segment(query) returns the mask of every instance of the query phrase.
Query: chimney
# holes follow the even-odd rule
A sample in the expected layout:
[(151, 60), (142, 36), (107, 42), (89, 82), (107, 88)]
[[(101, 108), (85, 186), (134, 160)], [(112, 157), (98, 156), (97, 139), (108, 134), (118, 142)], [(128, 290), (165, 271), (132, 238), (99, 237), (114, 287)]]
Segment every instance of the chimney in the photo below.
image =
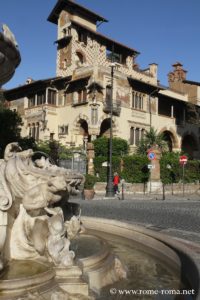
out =
[(158, 65), (156, 63), (153, 63), (149, 64), (149, 69), (150, 75), (151, 75), (155, 78), (157, 79), (157, 75)]
[(168, 74), (168, 80), (169, 84), (173, 82), (183, 82), (181, 81), (186, 80), (186, 75), (187, 71), (182, 68), (183, 66), (180, 62), (177, 62), (171, 66), (175, 69), (173, 71)]

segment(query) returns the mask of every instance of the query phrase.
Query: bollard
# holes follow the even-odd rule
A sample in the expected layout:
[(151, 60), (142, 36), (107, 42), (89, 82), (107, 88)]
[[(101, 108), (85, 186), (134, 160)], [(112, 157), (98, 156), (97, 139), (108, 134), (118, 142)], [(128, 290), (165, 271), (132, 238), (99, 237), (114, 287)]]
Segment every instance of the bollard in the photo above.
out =
[(121, 200), (124, 200), (124, 184), (125, 180), (123, 179), (121, 180), (122, 184), (122, 193)]

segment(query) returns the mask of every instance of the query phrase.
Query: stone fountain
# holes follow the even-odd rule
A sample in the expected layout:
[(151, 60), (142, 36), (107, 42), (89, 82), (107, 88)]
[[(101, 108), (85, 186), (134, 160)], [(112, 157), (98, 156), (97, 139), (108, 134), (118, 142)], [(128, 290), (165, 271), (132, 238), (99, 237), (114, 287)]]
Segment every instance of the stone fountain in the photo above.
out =
[(119, 259), (112, 254), (104, 241), (94, 236), (84, 235), (84, 239), (91, 242), (90, 248), (93, 248), (93, 243), (98, 245), (98, 250), (86, 255), (76, 260), (76, 252), (70, 248), (71, 240), (84, 230), (80, 219), (80, 208), (77, 204), (68, 202), (69, 195), (78, 193), (79, 186), (84, 180), (83, 175), (70, 172), (63, 168), (58, 167), (50, 163), (48, 158), (36, 155), (31, 149), (23, 151), (16, 142), (6, 146), (4, 157), (0, 162), (0, 248), (1, 256), (0, 265), (1, 269), (0, 284), (0, 299), (49, 299), (53, 300), (76, 299), (95, 299), (90, 296), (90, 290), (97, 292), (103, 287), (127, 276), (126, 271)]
[(13, 34), (10, 30), (7, 25), (3, 24), (3, 32), (0, 32), (0, 86), (4, 84), (9, 80), (11, 79), (15, 72), (15, 70), (20, 63), (21, 59), (19, 50), (18, 49), (18, 45), (15, 38)]

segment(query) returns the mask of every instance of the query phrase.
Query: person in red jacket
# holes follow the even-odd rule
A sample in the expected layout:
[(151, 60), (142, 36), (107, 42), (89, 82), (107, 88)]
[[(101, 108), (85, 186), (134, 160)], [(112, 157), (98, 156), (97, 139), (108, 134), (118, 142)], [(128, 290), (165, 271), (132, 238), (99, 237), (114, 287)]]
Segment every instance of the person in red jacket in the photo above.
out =
[(119, 194), (119, 190), (118, 186), (120, 182), (120, 178), (117, 172), (115, 172), (114, 174), (113, 183), (115, 196), (117, 194)]

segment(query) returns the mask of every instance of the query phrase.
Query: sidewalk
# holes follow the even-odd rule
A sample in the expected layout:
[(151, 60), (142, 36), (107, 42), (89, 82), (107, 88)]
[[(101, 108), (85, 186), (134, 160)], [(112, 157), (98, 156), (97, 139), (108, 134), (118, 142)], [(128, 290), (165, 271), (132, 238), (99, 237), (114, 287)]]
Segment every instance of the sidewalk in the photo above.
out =
[[(164, 196), (164, 200), (162, 194), (126, 194), (126, 193), (122, 196), (121, 192), (119, 196), (121, 198), (119, 199), (116, 196), (116, 200), (139, 200), (156, 201), (200, 201), (200, 195), (196, 194), (188, 194), (183, 196), (182, 194), (176, 195), (174, 195), (168, 194)], [(105, 197), (106, 199), (105, 195), (97, 195), (99, 194), (95, 195), (92, 201), (97, 200), (106, 200)]]

